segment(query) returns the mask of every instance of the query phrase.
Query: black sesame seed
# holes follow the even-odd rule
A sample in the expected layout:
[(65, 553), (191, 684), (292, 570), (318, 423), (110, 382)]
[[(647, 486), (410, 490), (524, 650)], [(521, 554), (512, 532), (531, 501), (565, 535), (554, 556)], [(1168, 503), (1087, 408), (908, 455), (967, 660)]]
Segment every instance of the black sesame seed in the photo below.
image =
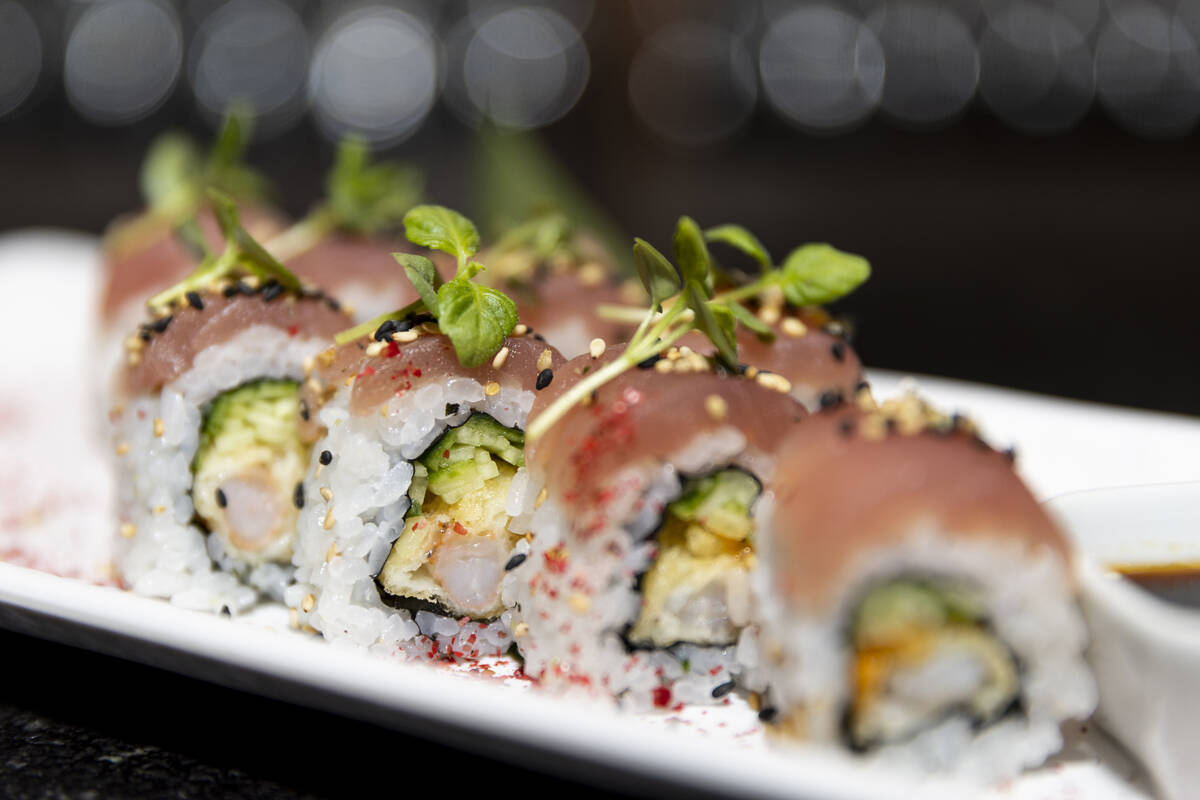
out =
[(1015, 462), (1016, 458), (1016, 452), (1015, 447), (1010, 446), (1002, 452), (1003, 454), (1010, 463)]
[(870, 388), (869, 382), (865, 380), (860, 380), (855, 388), (856, 392), (861, 392), (865, 390), (869, 390)]
[(839, 421), (839, 432), (844, 436), (850, 436), (853, 432), (855, 428), (855, 424), (852, 418), (847, 417)]
[(173, 315), (168, 315), (156, 321), (151, 325), (151, 329), (155, 332), (160, 334), (165, 332), (173, 319)]
[(842, 402), (842, 397), (841, 393), (835, 390), (828, 390), (821, 393), (819, 397), (819, 404), (821, 409), (826, 409), (837, 405)]
[(661, 356), (656, 354), (642, 361), (638, 362), (637, 367), (641, 369), (652, 369), (659, 360), (661, 360)]
[(306, 399), (301, 398), (300, 403), (300, 414), (303, 421), (310, 421), (310, 410)]
[(238, 284), (232, 284), (225, 287), (222, 291), (223, 297), (230, 298), (238, 294), (240, 290)]
[(732, 692), (736, 685), (733, 680), (718, 685), (712, 689), (711, 696), (715, 699), (721, 698)]
[(387, 341), (393, 333), (399, 330), (397, 321), (393, 320), (385, 320), (376, 330), (373, 336), (374, 341)]
[(138, 335), (141, 340), (145, 342), (149, 342), (153, 336), (151, 332), (148, 328), (144, 327), (140, 330)]
[(293, 497), (293, 502), (297, 509), (301, 509), (304, 507), (305, 497), (304, 487), (302, 482), (298, 482), (295, 486)]
[(264, 302), (270, 302), (282, 295), (285, 291), (283, 286), (276, 282), (270, 282), (263, 288), (262, 298)]
[(240, 281), (236, 284), (240, 293), (246, 296), (253, 296), (257, 291), (255, 288), (246, 283)]
[(531, 334), (534, 339), (543, 343), (547, 343), (545, 337), (540, 334), (531, 332)]
[(538, 373), (535, 384), (535, 388), (540, 391), (548, 387), (553, 379), (553, 373), (551, 369), (547, 368)]
[(223, 508), (227, 507), (227, 498), (225, 494), (222, 489), (218, 488), (215, 493), (215, 497), (218, 507)]
[(447, 403), (445, 406), (444, 416), (451, 416), (456, 415), (459, 411), (461, 406), (457, 403)]
[(332, 310), (337, 311), (341, 310), (341, 305), (336, 299), (332, 298), (327, 298), (326, 301), (327, 306)]
[(512, 556), (507, 562), (504, 567), (505, 571), (510, 571), (518, 567), (527, 559), (527, 555), (523, 553), (519, 553)]
[(323, 465), (328, 465), (333, 461), (333, 454), (329, 450), (325, 450), (320, 453), (319, 458), (319, 463)]
[(204, 304), (198, 292), (194, 291), (190, 291), (185, 294), (188, 304), (196, 310), (201, 311), (204, 309)]
[(758, 712), (758, 719), (762, 722), (769, 723), (775, 720), (778, 715), (778, 710), (774, 707), (766, 707)]
[(836, 342), (831, 345), (830, 351), (835, 360), (842, 362), (845, 358), (845, 347), (843, 343), (839, 342)]

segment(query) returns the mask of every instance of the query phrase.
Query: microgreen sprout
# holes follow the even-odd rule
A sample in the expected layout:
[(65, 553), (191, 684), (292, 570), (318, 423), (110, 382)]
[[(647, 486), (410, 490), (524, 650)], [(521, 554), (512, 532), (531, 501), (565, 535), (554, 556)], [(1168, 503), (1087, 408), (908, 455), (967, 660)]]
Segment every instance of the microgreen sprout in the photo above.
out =
[(224, 251), (218, 255), (207, 252), (195, 270), (181, 281), (150, 299), (146, 304), (155, 312), (182, 301), (189, 292), (204, 290), (220, 280), (240, 275), (252, 276), (263, 282), (273, 281), (287, 290), (297, 291), (302, 288), (300, 280), (246, 232), (241, 225), (235, 203), (229, 196), (210, 188), (207, 193), (225, 241)]
[(734, 313), (713, 297), (713, 266), (702, 231), (691, 218), (684, 216), (677, 224), (673, 241), (676, 267), (659, 251), (642, 239), (635, 239), (633, 250), (634, 262), (641, 282), (651, 300), (650, 307), (642, 311), (637, 329), (621, 354), (574, 385), (535, 418), (527, 431), (527, 441), (535, 440), (545, 433), (574, 407), (583, 402), (597, 389), (640, 363), (665, 351), (688, 333), (698, 331), (708, 337), (715, 347), (717, 360), (730, 371), (738, 368)]
[(166, 219), (175, 226), (192, 217), (206, 198), (206, 191), (211, 188), (240, 199), (260, 199), (268, 193), (267, 181), (263, 176), (242, 162), (251, 136), (252, 114), (244, 105), (234, 105), (228, 110), (209, 153), (205, 157), (191, 138), (177, 132), (165, 133), (153, 143), (142, 165), (140, 183), (152, 216)]
[(268, 242), (266, 246), (281, 260), (288, 261), (311, 249), (333, 232), (342, 231), (356, 235), (371, 235), (399, 226), (405, 214), (418, 202), (423, 189), (423, 178), (419, 170), (397, 162), (385, 161), (371, 162), (367, 143), (359, 137), (347, 136), (339, 144), (333, 165), (326, 178), (326, 199), (301, 220)]
[(423, 205), (411, 209), (403, 218), (407, 239), (420, 246), (445, 252), (455, 257), (458, 265), (454, 279), (443, 282), (431, 260), (421, 255), (397, 253), (393, 255), (418, 293), (419, 299), (405, 308), (382, 316), (339, 334), (334, 340), (340, 345), (370, 334), (386, 321), (403, 319), (417, 313), (427, 312), (435, 318), (440, 329), (451, 341), (462, 365), (469, 367), (480, 366), (494, 356), (518, 322), (515, 303), (502, 292), (472, 281), (485, 266), (473, 258), (479, 247), (480, 237), (474, 224), (461, 214), (443, 206)]
[[(783, 265), (776, 266), (767, 250), (755, 236), (742, 226), (727, 224), (705, 230), (702, 237), (708, 242), (718, 242), (737, 248), (760, 264), (761, 272), (757, 278), (746, 284), (712, 295), (712, 307), (725, 309), (740, 324), (767, 340), (774, 338), (774, 331), (743, 303), (748, 300), (761, 300), (771, 292), (780, 293), (787, 302), (796, 307), (823, 305), (837, 300), (859, 287), (870, 275), (870, 264), (862, 257), (840, 251), (827, 244), (805, 244), (794, 249), (784, 260)], [(634, 307), (600, 306), (597, 313), (602, 317), (618, 321), (636, 322), (642, 311)]]

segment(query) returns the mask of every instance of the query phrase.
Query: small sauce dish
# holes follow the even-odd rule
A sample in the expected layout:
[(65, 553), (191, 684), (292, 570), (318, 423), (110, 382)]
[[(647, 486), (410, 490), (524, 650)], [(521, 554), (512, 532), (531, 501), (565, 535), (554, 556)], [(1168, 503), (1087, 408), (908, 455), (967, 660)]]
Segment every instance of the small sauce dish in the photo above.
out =
[(1164, 796), (1173, 800), (1200, 797), (1200, 482), (1093, 490), (1073, 493), (1050, 500), (1046, 505), (1072, 536), (1078, 552), (1081, 601), (1091, 635), (1089, 659), (1100, 687), (1099, 722), (1144, 763)]

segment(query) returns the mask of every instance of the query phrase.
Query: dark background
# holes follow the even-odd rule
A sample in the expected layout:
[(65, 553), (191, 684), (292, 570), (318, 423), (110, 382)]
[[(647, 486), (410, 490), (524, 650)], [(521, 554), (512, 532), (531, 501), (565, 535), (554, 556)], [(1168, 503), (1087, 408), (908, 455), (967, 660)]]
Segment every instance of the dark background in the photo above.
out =
[[(579, 23), (590, 66), (584, 91), (552, 121), (532, 126), (567, 172), (627, 233), (665, 244), (677, 216), (686, 212), (705, 225), (736, 221), (752, 228), (778, 257), (803, 241), (826, 241), (871, 259), (872, 280), (839, 305), (858, 322), (858, 347), (867, 365), (988, 382), (1070, 397), (1186, 413), (1197, 413), (1197, 269), (1200, 88), (1199, 3), (1146, 0), (1072, 0), (1069, 23), (1083, 42), (1050, 36), (1050, 53), (1085, 51), (1095, 64), (1064, 91), (1036, 96), (1040, 117), (1014, 113), (1002, 90), (1020, 93), (1039, 54), (997, 63), (984, 47), (1011, 7), (1053, 9), (1057, 4), (1019, 0), (966, 0), (931, 5), (917, 0), (844, 0), (823, 6), (874, 25), (889, 65), (880, 107), (843, 126), (818, 131), (787, 121), (751, 74), (751, 105), (739, 113), (724, 72), (655, 70), (639, 89), (661, 112), (655, 124), (632, 102), (633, 66), (659, 32), (685, 22), (734, 37), (750, 60), (778, 16), (800, 6), (783, 2), (646, 2), (566, 0), (539, 3)], [(277, 733), (306, 728), (330, 732), (335, 761), (364, 753), (358, 794), (394, 790), (379, 765), (414, 764), (424, 774), (460, 769), (465, 755), (409, 737), (7, 633), (0, 644), (12, 661), (0, 702), (0, 790), (6, 796), (334, 796), (345, 793), (317, 759), (286, 754), (270, 744)], [(171, 127), (208, 138), (216, 116), (195, 97), (188, 52), (173, 87), (149, 108), (116, 120), (85, 112), (64, 85), (64, 55), (76, 26), (106, 0), (0, 0), (0, 38), (17, 4), (40, 30), (39, 74), (25, 99), (0, 113), (0, 231), (50, 225), (100, 233), (115, 215), (140, 207), (137, 168), (150, 140)], [(482, 2), (394, 3), (422, 19), (442, 49), (445, 92), (408, 138), (383, 142), (382, 152), (422, 166), (431, 200), (470, 208), (475, 198), (470, 153), (478, 120), (454, 103), (454, 35), (471, 18), (517, 4)], [(260, 132), (249, 158), (277, 181), (281, 206), (299, 216), (317, 200), (337, 132), (301, 110)], [(921, 120), (895, 94), (905, 86), (936, 105), (940, 97), (918, 65), (932, 27), (896, 14), (901, 7), (952, 12), (979, 48), (979, 76), (967, 100)], [(302, 21), (312, 50), (348, 4), (270, 0), (154, 0), (176, 17), (185, 50), (215, 12), (229, 4), (248, 15), (264, 4)], [(579, 788), (494, 761), (478, 762), (508, 788), (537, 779), (536, 790), (575, 793)], [(688, 142), (688, 133), (734, 113), (721, 134)], [(45, 678), (66, 662), (78, 680), (67, 690)], [(123, 748), (147, 748), (119, 764), (102, 757)], [(209, 735), (210, 727), (238, 719), (230, 739)], [(16, 57), (0, 48), (0, 72)], [(1050, 73), (1061, 89), (1065, 67)]]

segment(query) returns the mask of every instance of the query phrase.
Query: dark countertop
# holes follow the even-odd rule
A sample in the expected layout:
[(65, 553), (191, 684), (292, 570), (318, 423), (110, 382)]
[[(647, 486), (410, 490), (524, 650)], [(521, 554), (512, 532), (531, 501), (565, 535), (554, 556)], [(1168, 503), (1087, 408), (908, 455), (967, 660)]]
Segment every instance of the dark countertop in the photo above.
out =
[[(572, 797), (613, 796), (596, 787), (542, 774), (535, 755), (524, 768), (466, 753), (383, 728), (213, 685), (160, 670), (14, 633), (0, 631), (0, 649), (8, 658), (0, 688), (0, 798), (79, 798), (326, 798), (352, 796), (397, 796), (441, 782), (449, 796), (455, 796), (465, 767), (477, 775), (487, 795), (501, 788)], [(412, 776), (412, 785), (397, 784), (395, 777), (400, 767)]]

